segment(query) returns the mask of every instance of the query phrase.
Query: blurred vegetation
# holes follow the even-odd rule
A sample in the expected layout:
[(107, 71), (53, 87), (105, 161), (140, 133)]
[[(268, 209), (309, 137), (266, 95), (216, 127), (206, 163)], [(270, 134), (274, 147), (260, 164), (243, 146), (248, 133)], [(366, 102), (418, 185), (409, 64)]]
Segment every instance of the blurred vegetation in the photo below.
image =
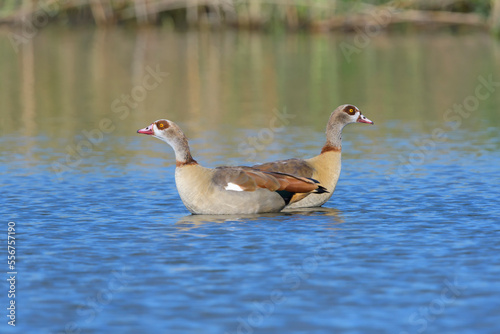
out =
[(158, 25), (171, 27), (175, 29), (186, 29), (192, 26), (213, 29), (221, 27), (231, 27), (243, 29), (277, 30), (307, 30), (316, 31), (343, 30), (347, 31), (374, 24), (383, 29), (396, 29), (409, 26), (420, 28), (434, 28), (464, 26), (480, 29), (489, 29), (498, 34), (500, 30), (500, 0), (344, 0), (21, 0), (0, 0), (0, 23), (14, 25), (32, 25), (37, 29), (53, 22), (65, 25), (93, 24), (98, 26), (115, 25)]

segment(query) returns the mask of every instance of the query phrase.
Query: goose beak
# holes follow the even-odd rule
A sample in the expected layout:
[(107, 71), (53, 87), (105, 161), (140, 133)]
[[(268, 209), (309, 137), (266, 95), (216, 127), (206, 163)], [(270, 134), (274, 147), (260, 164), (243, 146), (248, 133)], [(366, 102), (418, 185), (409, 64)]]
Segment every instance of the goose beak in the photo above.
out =
[(149, 125), (149, 126), (142, 129), (137, 130), (137, 133), (140, 133), (150, 135), (154, 135), (153, 126), (153, 124)]
[(374, 124), (374, 122), (370, 120), (366, 117), (364, 115), (360, 114), (357, 120), (357, 122), (370, 124)]

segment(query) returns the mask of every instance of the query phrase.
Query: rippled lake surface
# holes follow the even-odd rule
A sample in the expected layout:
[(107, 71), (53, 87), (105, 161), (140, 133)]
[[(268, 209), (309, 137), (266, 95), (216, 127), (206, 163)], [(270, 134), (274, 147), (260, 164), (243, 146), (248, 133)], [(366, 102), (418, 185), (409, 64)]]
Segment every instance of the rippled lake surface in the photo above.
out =
[[(66, 30), (51, 28), (39, 32), (15, 52), (7, 37), (0, 41), (0, 158), (3, 273), (7, 273), (7, 223), (16, 223), (16, 328), (7, 325), (8, 289), (7, 274), (1, 275), (1, 333), (494, 333), (499, 333), (500, 297), (500, 93), (500, 46), (488, 36), (478, 34), (458, 36), (439, 34), (379, 36), (353, 54), (344, 54), (341, 45), (353, 45), (355, 35), (274, 35), (222, 32), (176, 33), (159, 30)], [(355, 103), (376, 125), (352, 124), (344, 130), (342, 174), (333, 198), (321, 208), (283, 213), (246, 216), (193, 216), (183, 207), (174, 185), (174, 153), (164, 142), (134, 133), (160, 117), (178, 122), (190, 139), (194, 158), (206, 166), (249, 164), (291, 157), (309, 157), (318, 153), (324, 141), (324, 129), (331, 110), (343, 103)], [(270, 132), (273, 122), (281, 127)]]

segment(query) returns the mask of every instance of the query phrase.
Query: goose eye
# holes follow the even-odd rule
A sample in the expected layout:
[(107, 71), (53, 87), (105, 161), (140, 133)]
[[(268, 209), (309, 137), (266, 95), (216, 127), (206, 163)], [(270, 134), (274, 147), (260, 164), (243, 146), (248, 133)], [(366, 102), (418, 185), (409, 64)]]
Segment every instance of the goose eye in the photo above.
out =
[(163, 130), (169, 127), (168, 123), (164, 121), (161, 121), (156, 124), (158, 128), (158, 129)]
[(356, 108), (353, 106), (347, 106), (344, 110), (347, 114), (351, 115), (355, 115), (356, 111)]

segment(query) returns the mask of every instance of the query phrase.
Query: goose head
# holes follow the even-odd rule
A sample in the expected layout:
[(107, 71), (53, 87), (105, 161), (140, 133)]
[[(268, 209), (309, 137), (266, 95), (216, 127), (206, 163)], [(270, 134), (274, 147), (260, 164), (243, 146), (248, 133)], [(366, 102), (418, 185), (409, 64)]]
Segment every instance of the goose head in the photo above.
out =
[(339, 106), (332, 112), (327, 125), (326, 130), (326, 143), (321, 152), (336, 151), (341, 151), (341, 136), (342, 130), (345, 125), (358, 122), (361, 123), (374, 124), (373, 122), (363, 115), (359, 108), (353, 105), (349, 104), (345, 104)]
[(173, 148), (176, 143), (178, 138), (184, 137), (182, 130), (173, 122), (166, 119), (161, 119), (154, 122), (150, 125), (144, 128), (137, 131), (139, 133), (150, 135), (163, 141), (168, 143)]
[(177, 124), (166, 119), (160, 119), (146, 127), (138, 130), (137, 133), (150, 135), (167, 143), (173, 148), (176, 156), (177, 164), (185, 164), (195, 162), (192, 158), (189, 147), (187, 138)]
[(344, 126), (348, 124), (357, 122), (361, 123), (374, 124), (374, 122), (370, 120), (365, 116), (361, 112), (358, 107), (349, 104), (345, 104), (336, 108), (332, 113), (328, 124), (334, 124), (332, 123), (340, 124)]

